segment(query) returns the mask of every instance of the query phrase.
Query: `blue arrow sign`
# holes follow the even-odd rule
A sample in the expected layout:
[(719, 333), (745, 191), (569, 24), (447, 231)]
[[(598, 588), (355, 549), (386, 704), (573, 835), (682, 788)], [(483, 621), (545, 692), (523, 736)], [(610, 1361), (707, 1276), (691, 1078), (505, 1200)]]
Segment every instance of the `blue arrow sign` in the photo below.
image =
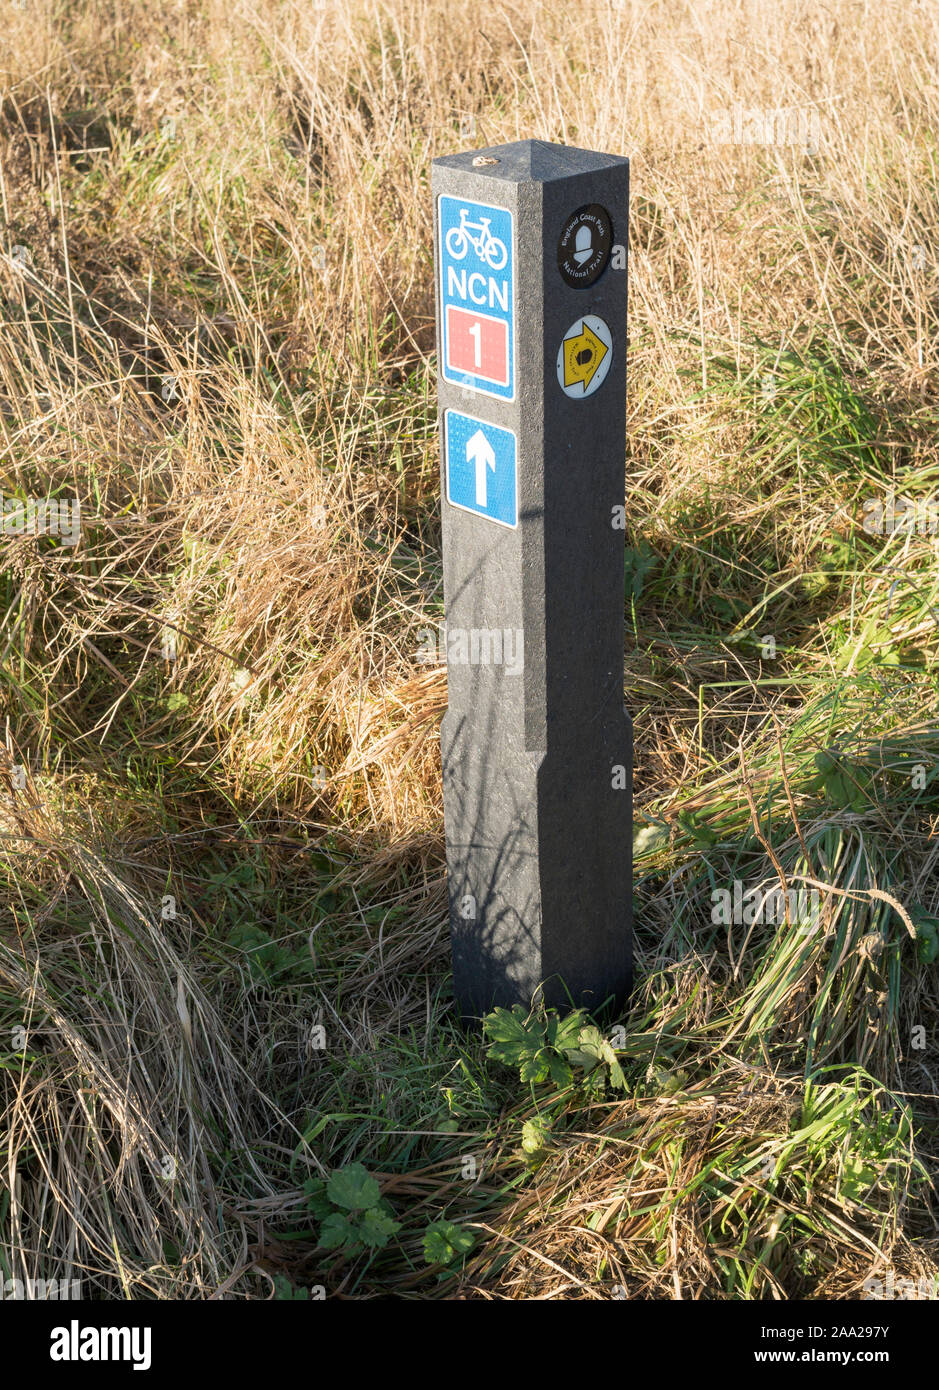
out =
[(448, 409), (444, 417), (444, 452), (447, 501), (452, 505), (488, 518), (502, 525), (515, 528), (518, 520), (517, 455), (516, 437), (514, 432)]

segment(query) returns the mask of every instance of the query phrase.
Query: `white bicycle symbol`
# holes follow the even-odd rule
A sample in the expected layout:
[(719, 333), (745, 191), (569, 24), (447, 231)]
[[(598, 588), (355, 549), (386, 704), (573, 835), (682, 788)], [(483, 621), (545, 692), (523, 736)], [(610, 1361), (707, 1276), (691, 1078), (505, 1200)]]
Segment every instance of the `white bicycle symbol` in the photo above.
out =
[(455, 261), (463, 259), (471, 245), (478, 257), (496, 271), (501, 269), (507, 264), (508, 250), (504, 242), (493, 236), (490, 230), (491, 219), (482, 217), (477, 225), (467, 219), (467, 208), (461, 208), (459, 225), (450, 229), (445, 238), (446, 249)]

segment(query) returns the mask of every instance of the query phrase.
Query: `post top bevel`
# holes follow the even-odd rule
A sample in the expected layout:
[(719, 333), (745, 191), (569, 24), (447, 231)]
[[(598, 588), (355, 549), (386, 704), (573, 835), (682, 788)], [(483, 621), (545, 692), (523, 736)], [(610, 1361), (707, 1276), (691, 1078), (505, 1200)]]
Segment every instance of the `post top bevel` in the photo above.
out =
[(466, 173), (515, 183), (534, 182), (549, 182), (630, 164), (627, 157), (597, 152), (535, 139), (529, 139), (438, 157), (432, 162), (435, 169)]

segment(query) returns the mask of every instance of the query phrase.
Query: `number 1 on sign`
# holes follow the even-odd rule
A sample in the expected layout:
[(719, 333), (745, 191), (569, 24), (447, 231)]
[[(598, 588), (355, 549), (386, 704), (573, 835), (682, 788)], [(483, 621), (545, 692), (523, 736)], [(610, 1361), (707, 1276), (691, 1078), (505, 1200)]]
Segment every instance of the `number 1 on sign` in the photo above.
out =
[(474, 342), (474, 364), (476, 368), (480, 368), (482, 364), (481, 359), (481, 325), (477, 321), (468, 331)]

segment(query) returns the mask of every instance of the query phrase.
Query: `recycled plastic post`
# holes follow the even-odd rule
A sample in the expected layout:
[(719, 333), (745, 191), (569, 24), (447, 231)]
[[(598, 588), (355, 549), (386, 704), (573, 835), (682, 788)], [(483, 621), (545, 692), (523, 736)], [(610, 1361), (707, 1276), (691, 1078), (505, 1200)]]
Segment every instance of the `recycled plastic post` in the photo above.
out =
[(598, 1008), (606, 1002), (621, 1003), (630, 989), (632, 957), (632, 734), (623, 704), (625, 431), (628, 159), (530, 140), (435, 160), (433, 170), (448, 705), (441, 732), (446, 843), (455, 990), (463, 1017), (477, 1017), (496, 1005), (529, 1004), (538, 991), (549, 1006)]

